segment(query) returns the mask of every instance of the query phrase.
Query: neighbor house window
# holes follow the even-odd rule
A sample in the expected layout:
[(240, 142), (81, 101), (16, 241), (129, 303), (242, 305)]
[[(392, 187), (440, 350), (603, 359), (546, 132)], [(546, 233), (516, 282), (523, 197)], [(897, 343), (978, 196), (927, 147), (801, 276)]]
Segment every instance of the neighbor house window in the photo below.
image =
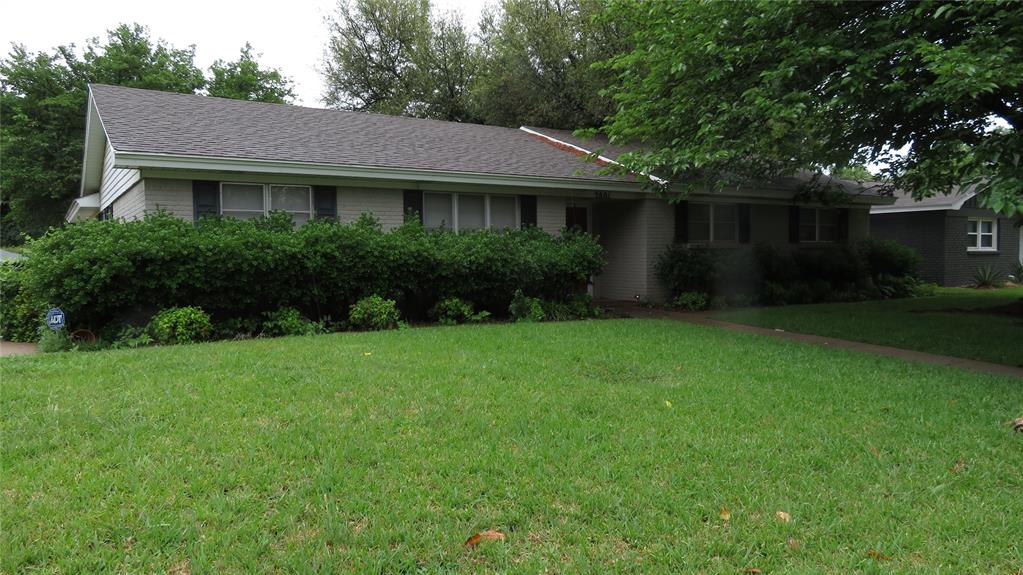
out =
[(725, 243), (738, 241), (738, 209), (736, 204), (718, 203), (695, 203), (691, 202), (688, 206), (688, 236), (689, 242), (696, 243), (719, 242)]
[(221, 183), (221, 215), (245, 219), (266, 216), (272, 211), (284, 211), (291, 215), (296, 225), (302, 225), (310, 220), (313, 212), (312, 205), (312, 190), (310, 186), (292, 185), (271, 185), (244, 183)]
[(518, 209), (518, 198), (514, 196), (506, 196), (452, 193), (425, 192), (423, 196), (423, 221), (425, 226), (431, 228), (443, 228), (458, 231), (481, 229), (517, 229), (519, 220)]
[(967, 247), (968, 251), (997, 251), (997, 220), (988, 218), (969, 218), (967, 224)]
[(817, 208), (800, 208), (799, 227), (799, 242), (835, 242), (838, 237), (838, 227), (839, 215), (837, 209)]

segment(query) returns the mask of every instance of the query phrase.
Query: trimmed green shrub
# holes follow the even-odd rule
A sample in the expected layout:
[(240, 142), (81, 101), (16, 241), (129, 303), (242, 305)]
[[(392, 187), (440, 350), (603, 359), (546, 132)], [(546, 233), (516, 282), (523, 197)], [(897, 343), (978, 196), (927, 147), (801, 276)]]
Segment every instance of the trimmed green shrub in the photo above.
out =
[(454, 325), (464, 323), (476, 323), (484, 321), (489, 318), (491, 314), (487, 311), (475, 312), (472, 303), (468, 302), (456, 297), (452, 298), (446, 298), (437, 303), (431, 311), (430, 317), (442, 325)]
[(695, 246), (691, 247), (680, 244), (672, 244), (659, 256), (655, 266), (655, 272), (657, 277), (673, 296), (687, 292), (695, 292), (707, 294), (713, 293), (718, 270), (715, 254), (708, 248), (704, 246)]
[(325, 331), (320, 323), (305, 319), (296, 308), (284, 307), (272, 312), (265, 313), (262, 328), (262, 334), (271, 337), (283, 336), (312, 335)]
[(508, 309), (509, 315), (515, 322), (537, 322), (544, 321), (546, 314), (541, 301), (539, 298), (525, 296), (522, 290), (516, 290)]
[(208, 339), (212, 333), (212, 324), (209, 315), (200, 308), (192, 306), (164, 309), (153, 318), (149, 325), (149, 331), (156, 342), (163, 344), (183, 344), (199, 342)]
[(707, 294), (695, 292), (682, 292), (672, 300), (670, 306), (673, 308), (685, 311), (701, 311), (707, 309), (709, 302)]
[(25, 262), (24, 285), (42, 301), (53, 301), (82, 326), (96, 331), (123, 318), (150, 314), (163, 307), (198, 306), (219, 320), (230, 318), (256, 318), (282, 307), (293, 307), (306, 317), (321, 317), (326, 310), (345, 310), (361, 298), (375, 294), (398, 302), (406, 317), (421, 318), (444, 297), (456, 297), (475, 303), (475, 309), (505, 315), (516, 288), (545, 299), (563, 301), (602, 270), (603, 250), (592, 236), (575, 232), (553, 236), (535, 228), (502, 232), (480, 231), (457, 233), (427, 230), (416, 221), (385, 233), (371, 217), (349, 224), (319, 219), (297, 228), (277, 213), (265, 219), (206, 218), (196, 225), (167, 214), (153, 214), (138, 222), (88, 221), (52, 230), (30, 244), (33, 256)]
[(350, 325), (354, 328), (368, 330), (381, 330), (397, 328), (400, 317), (395, 301), (383, 298), (377, 295), (373, 295), (361, 299), (350, 307), (349, 318)]
[(918, 252), (912, 248), (891, 240), (870, 239), (861, 241), (857, 245), (859, 252), (864, 259), (867, 267), (875, 278), (882, 275), (898, 277), (916, 276), (921, 258)]

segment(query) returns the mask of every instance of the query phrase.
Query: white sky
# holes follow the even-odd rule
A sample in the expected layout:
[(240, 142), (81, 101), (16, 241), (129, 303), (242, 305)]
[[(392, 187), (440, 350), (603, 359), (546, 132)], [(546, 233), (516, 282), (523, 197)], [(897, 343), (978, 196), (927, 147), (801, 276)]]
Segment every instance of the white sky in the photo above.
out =
[[(121, 23), (137, 22), (148, 27), (152, 38), (161, 38), (178, 48), (196, 45), (196, 64), (204, 70), (216, 59), (235, 60), (247, 40), (252, 44), (262, 66), (278, 68), (294, 81), (298, 103), (309, 106), (321, 106), (322, 83), (318, 70), (327, 38), (327, 29), (323, 19), (334, 12), (337, 0), (292, 0), (274, 4), (274, 9), (258, 9), (258, 2), (233, 0), (177, 0), (170, 2), (155, 2), (143, 0), (47, 0), (30, 2), (5, 2), (0, 12), (0, 49), (5, 58), (12, 43), (24, 44), (30, 51), (49, 51), (58, 45), (74, 43), (81, 48), (90, 37), (105, 38), (106, 31)], [(475, 30), (485, 0), (431, 0), (435, 11), (459, 10), (470, 29)]]

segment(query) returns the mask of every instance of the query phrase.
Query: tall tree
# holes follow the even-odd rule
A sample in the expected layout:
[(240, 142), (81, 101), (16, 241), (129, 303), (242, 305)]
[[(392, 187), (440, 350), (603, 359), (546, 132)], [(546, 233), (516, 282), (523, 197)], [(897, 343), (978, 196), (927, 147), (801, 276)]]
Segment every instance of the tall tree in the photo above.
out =
[(206, 90), (208, 96), (275, 103), (290, 103), (295, 97), (291, 80), (283, 75), (277, 68), (261, 69), (257, 60), (252, 54), (252, 46), (248, 42), (242, 49), (238, 60), (231, 62), (216, 60), (209, 69), (210, 77)]
[(606, 19), (596, 19), (606, 6), (604, 0), (503, 0), (499, 12), (486, 15), (481, 25), (484, 49), (486, 57), (474, 91), (474, 104), (478, 113), (487, 123), (514, 126), (525, 124), (570, 129), (598, 126), (612, 110), (610, 99), (600, 93), (613, 79), (607, 70), (595, 68), (593, 64), (611, 57), (624, 49), (624, 35), (619, 23)]
[(449, 120), (469, 120), (469, 89), (477, 66), (477, 48), (464, 28), (460, 18), (452, 14), (432, 18), (429, 0), (340, 0), (336, 15), (328, 20), (331, 36), (324, 58), (325, 103), (334, 108)]
[[(95, 39), (89, 40), (80, 58), (73, 45), (57, 47), (50, 53), (30, 53), (22, 46), (15, 45), (7, 58), (0, 61), (0, 154), (0, 238), (5, 243), (17, 243), (22, 232), (37, 236), (51, 225), (59, 224), (70, 200), (79, 192), (88, 83), (102, 83), (186, 93), (199, 93), (207, 84), (207, 79), (194, 62), (194, 47), (177, 49), (161, 41), (150, 40), (148, 29), (136, 24), (119, 26), (109, 31), (105, 42)], [(251, 99), (283, 97), (285, 84), (278, 72), (260, 70), (245, 47), (238, 63), (213, 65), (210, 90), (224, 96)]]
[(1023, 211), (1023, 136), (1023, 3), (1002, 0), (968, 3), (898, 1), (892, 2), (805, 2), (762, 0), (735, 2), (637, 2), (615, 0), (604, 20), (633, 22), (632, 50), (610, 60), (617, 79), (610, 91), (617, 108), (604, 130), (616, 141), (644, 141), (650, 150), (625, 160), (629, 170), (660, 173), (695, 187), (726, 185), (738, 180), (792, 173), (800, 169), (840, 168), (857, 164), (885, 164), (881, 174), (891, 183), (920, 197), (975, 183), (986, 205), (1008, 215)]

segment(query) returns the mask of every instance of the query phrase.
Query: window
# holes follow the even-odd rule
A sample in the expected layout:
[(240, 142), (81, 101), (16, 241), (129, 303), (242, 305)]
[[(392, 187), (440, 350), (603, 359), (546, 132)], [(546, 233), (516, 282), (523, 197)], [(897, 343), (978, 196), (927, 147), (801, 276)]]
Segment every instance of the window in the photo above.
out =
[(271, 211), (285, 211), (291, 215), (296, 225), (301, 225), (310, 220), (313, 212), (312, 205), (312, 190), (310, 186), (287, 185), (270, 185), (243, 183), (221, 183), (221, 215), (243, 219), (247, 219), (265, 216)]
[(423, 225), (429, 228), (445, 228), (457, 231), (481, 229), (517, 229), (519, 220), (517, 196), (493, 196), (487, 195), (426, 192), (423, 196)]
[(270, 211), (285, 211), (292, 215), (293, 220), (296, 225), (301, 225), (309, 221), (312, 215), (312, 200), (309, 186), (288, 186), (270, 185)]
[(222, 215), (244, 219), (265, 216), (264, 186), (256, 184), (237, 184), (223, 183), (221, 189), (221, 211)]
[(800, 208), (799, 223), (799, 242), (835, 242), (838, 238), (838, 210), (834, 209), (814, 208)]
[(986, 218), (969, 218), (967, 224), (967, 251), (997, 251), (997, 220)]
[(690, 202), (688, 208), (688, 231), (689, 241), (693, 243), (710, 242), (738, 242), (738, 205), (721, 203), (711, 204)]

